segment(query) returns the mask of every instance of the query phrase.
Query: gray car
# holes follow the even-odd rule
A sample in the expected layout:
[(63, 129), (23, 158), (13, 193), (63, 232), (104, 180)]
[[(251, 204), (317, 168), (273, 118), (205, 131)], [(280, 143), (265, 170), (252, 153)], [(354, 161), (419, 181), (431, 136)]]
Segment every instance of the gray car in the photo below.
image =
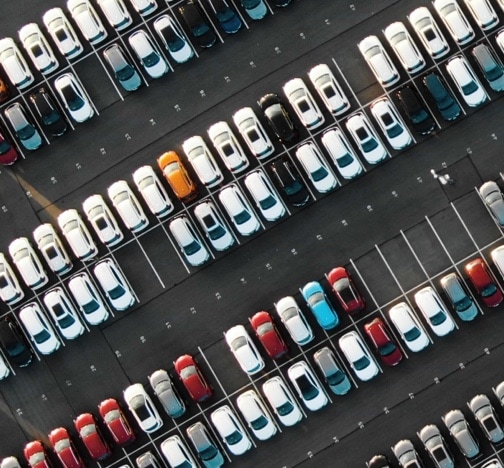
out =
[(345, 395), (351, 388), (351, 383), (347, 375), (342, 371), (337, 363), (335, 356), (332, 350), (327, 347), (323, 347), (314, 354), (313, 358), (330, 389), (335, 395)]
[(485, 44), (480, 44), (472, 49), (472, 54), (483, 75), (492, 89), (498, 92), (504, 90), (504, 68), (501, 62), (488, 46)]
[(424, 445), (436, 468), (455, 468), (454, 460), (437, 426), (433, 424), (430, 424), (423, 427), (419, 433), (417, 434)]
[(28, 150), (37, 150), (42, 144), (42, 138), (39, 132), (33, 123), (28, 118), (24, 109), (18, 102), (12, 104), (4, 110), (5, 117), (11, 126), (16, 136), (24, 148)]
[(478, 314), (478, 309), (473, 299), (464, 284), (456, 273), (451, 273), (441, 278), (440, 283), (449, 301), (461, 320), (466, 321), (472, 321)]
[(105, 59), (119, 83), (126, 91), (133, 91), (139, 88), (142, 82), (140, 77), (131, 60), (127, 59), (122, 48), (117, 44), (114, 43), (109, 46), (102, 52)]
[(137, 457), (135, 461), (138, 468), (161, 468), (160, 464), (154, 455), (149, 451)]
[(504, 438), (504, 433), (502, 425), (488, 397), (482, 393), (472, 398), (468, 405), (486, 437), (493, 443), (500, 443)]
[(499, 187), (496, 182), (492, 181), (487, 181), (479, 188), (479, 192), (481, 197), (494, 217), (496, 221), (500, 226), (504, 226), (504, 202), (503, 195)]
[(395, 444), (392, 448), (394, 454), (398, 460), (400, 467), (405, 468), (423, 468), (423, 464), (412, 442), (407, 439), (403, 439)]
[(450, 411), (443, 416), (443, 420), (458, 447), (466, 458), (471, 459), (479, 455), (480, 451), (478, 443), (462, 411), (456, 409)]
[(173, 418), (177, 418), (181, 416), (185, 413), (186, 409), (185, 405), (174, 385), (167, 371), (161, 369), (156, 371), (149, 376), (149, 381), (152, 388), (168, 415)]
[(193, 446), (195, 451), (205, 467), (206, 468), (220, 468), (224, 463), (224, 458), (216, 443), (210, 435), (206, 427), (201, 422), (197, 422), (186, 429), (187, 435)]

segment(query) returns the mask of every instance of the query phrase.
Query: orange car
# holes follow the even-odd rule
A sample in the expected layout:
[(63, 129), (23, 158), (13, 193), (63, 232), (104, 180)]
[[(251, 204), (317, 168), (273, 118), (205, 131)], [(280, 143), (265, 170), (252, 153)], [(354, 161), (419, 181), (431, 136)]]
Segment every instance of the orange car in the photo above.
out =
[(198, 190), (196, 184), (191, 179), (178, 155), (174, 151), (170, 151), (163, 154), (157, 159), (158, 165), (162, 172), (165, 178), (180, 201), (185, 202), (189, 202), (198, 196)]
[(1, 77), (0, 79), (0, 102), (4, 102), (5, 101), (9, 98), (9, 94), (10, 94), (6, 83), (5, 82)]

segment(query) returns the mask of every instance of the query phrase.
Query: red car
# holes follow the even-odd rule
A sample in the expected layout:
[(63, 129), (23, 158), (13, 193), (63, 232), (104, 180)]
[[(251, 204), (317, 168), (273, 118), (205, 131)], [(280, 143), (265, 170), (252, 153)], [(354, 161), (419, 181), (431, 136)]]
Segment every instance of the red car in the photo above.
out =
[(478, 258), (465, 265), (465, 270), (469, 279), (476, 290), (481, 297), (486, 306), (491, 307), (496, 307), (504, 300), (503, 292), (500, 286), (494, 278), (484, 261), (480, 258)]
[(251, 325), (260, 341), (270, 358), (275, 359), (281, 358), (287, 354), (288, 348), (278, 331), (270, 315), (266, 311), (262, 311), (255, 314), (250, 320)]
[(24, 448), (24, 456), (28, 463), (31, 468), (50, 468), (52, 465), (48, 459), (47, 454), (43, 445), (40, 441), (37, 440), (27, 443)]
[(105, 441), (97, 424), (96, 418), (91, 413), (83, 413), (74, 420), (75, 427), (91, 458), (97, 461), (105, 459), (111, 454), (111, 450), (109, 444)]
[(0, 164), (7, 165), (11, 165), (17, 160), (19, 155), (17, 151), (10, 141), (4, 136), (3, 129), (0, 133)]
[(55, 453), (64, 468), (83, 468), (85, 465), (74, 445), (67, 430), (62, 427), (52, 430), (48, 437)]
[(137, 438), (131, 426), (127, 420), (124, 413), (115, 399), (108, 399), (103, 401), (102, 401), (98, 407), (99, 413), (103, 421), (113, 438), (115, 443), (119, 445), (125, 445), (132, 442)]
[(213, 395), (213, 390), (202, 374), (194, 358), (189, 355), (182, 355), (174, 363), (175, 370), (183, 384), (193, 400), (197, 402), (205, 401)]
[(386, 327), (385, 324), (381, 318), (377, 318), (365, 324), (364, 329), (369, 339), (385, 365), (394, 366), (401, 362), (403, 355), (401, 350), (390, 336), (389, 332)]
[(365, 307), (365, 301), (364, 299), (357, 289), (348, 271), (342, 267), (336, 267), (328, 273), (327, 278), (333, 290), (343, 309), (346, 313), (351, 314), (363, 310)]

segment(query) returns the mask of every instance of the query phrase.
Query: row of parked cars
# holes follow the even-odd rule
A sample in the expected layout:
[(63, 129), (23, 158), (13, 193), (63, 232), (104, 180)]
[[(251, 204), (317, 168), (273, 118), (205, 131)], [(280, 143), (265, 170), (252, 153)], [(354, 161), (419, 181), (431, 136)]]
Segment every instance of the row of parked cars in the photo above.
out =
[[(480, 444), (474, 430), (461, 409), (452, 409), (442, 416), (442, 421), (460, 451), (469, 461), (477, 459), (481, 456)], [(504, 439), (504, 427), (489, 397), (485, 394), (477, 394), (467, 404), (471, 414), (484, 437), (490, 442), (498, 446)], [(457, 466), (454, 457), (439, 428), (436, 424), (428, 424), (416, 433), (436, 468), (453, 468)], [(391, 449), (401, 468), (423, 467), (424, 465), (412, 441), (408, 439), (404, 439), (394, 444)], [(386, 455), (380, 454), (373, 457), (367, 464), (368, 468), (391, 468), (392, 464)], [(500, 405), (504, 407), (504, 381), (492, 389), (495, 396)], [(484, 468), (503, 468), (499, 458), (492, 458), (480, 466)]]

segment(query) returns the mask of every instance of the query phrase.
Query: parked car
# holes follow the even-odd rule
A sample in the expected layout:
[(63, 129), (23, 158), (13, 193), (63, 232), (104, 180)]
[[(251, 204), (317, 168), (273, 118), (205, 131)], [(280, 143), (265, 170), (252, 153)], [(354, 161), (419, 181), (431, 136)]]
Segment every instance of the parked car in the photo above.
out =
[(446, 69), (459, 92), (467, 105), (471, 107), (476, 107), (486, 102), (488, 98), (487, 94), (466, 58), (461, 55), (457, 55), (449, 59), (446, 65)]
[(485, 44), (479, 44), (472, 49), (471, 53), (485, 78), (492, 89), (497, 92), (504, 91), (504, 67), (501, 61), (489, 47)]
[(461, 46), (466, 44), (472, 40), (475, 36), (475, 34), (466, 17), (460, 8), (456, 0), (434, 0), (433, 5), (438, 14), (452, 37), (457, 44)]
[(254, 155), (259, 159), (265, 158), (274, 152), (274, 147), (262, 124), (258, 119), (252, 108), (248, 107), (245, 107), (240, 109), (233, 114), (233, 122), (239, 131), (250, 151)]
[(365, 323), (364, 328), (365, 333), (380, 357), (383, 363), (389, 366), (394, 366), (400, 363), (403, 358), (403, 353), (392, 337), (384, 322), (380, 317), (376, 317), (372, 321)]
[(108, 34), (101, 20), (93, 6), (88, 0), (67, 0), (67, 7), (73, 19), (79, 28), (82, 34), (90, 43), (94, 45), (98, 44), (107, 38)]
[(43, 18), (43, 22), (48, 32), (61, 54), (68, 59), (73, 59), (80, 55), (84, 49), (73, 28), (61, 8), (52, 8), (44, 13)]
[(82, 205), (83, 210), (88, 220), (101, 242), (106, 246), (111, 247), (118, 244), (124, 239), (124, 235), (120, 229), (116, 220), (110, 209), (101, 195), (94, 194), (85, 199)]
[(314, 339), (314, 335), (309, 324), (307, 322), (295, 299), (291, 296), (286, 296), (279, 300), (275, 305), (275, 309), (279, 317), (294, 341), (300, 346), (305, 345), (312, 341)]
[(411, 134), (400, 117), (397, 111), (388, 98), (380, 98), (372, 103), (370, 109), (372, 114), (385, 137), (392, 148), (396, 150), (400, 150), (410, 145), (413, 141)]
[(340, 304), (345, 312), (349, 314), (359, 312), (365, 308), (365, 300), (356, 287), (350, 274), (344, 267), (336, 267), (327, 274), (327, 279)]
[(208, 128), (207, 133), (214, 147), (229, 171), (233, 173), (239, 173), (249, 167), (249, 162), (240, 144), (226, 121), (219, 121)]
[(259, 220), (241, 191), (236, 184), (230, 184), (230, 185), (219, 191), (218, 197), (234, 226), (242, 236), (248, 236), (258, 231), (261, 227)]
[(500, 246), (495, 248), (491, 251), (491, 257), (494, 264), (503, 279), (504, 279), (504, 246)]
[(112, 437), (116, 445), (126, 445), (131, 443), (137, 438), (121, 407), (115, 399), (110, 398), (102, 401), (98, 406), (98, 410), (106, 428)]
[(173, 435), (162, 442), (160, 446), (161, 451), (169, 466), (172, 467), (178, 467), (182, 466), (186, 467), (196, 467), (196, 465), (192, 455), (187, 448), (185, 444), (178, 435)]
[(363, 172), (363, 167), (356, 155), (354, 150), (348, 141), (346, 137), (340, 128), (336, 127), (326, 130), (322, 135), (321, 142), (340, 174), (345, 179), (352, 179), (362, 174)]
[(122, 48), (118, 44), (114, 43), (104, 49), (103, 56), (114, 76), (125, 91), (133, 91), (139, 88), (142, 83), (141, 77), (137, 71), (135, 66), (129, 58), (127, 58)]
[(264, 0), (240, 0), (240, 2), (243, 7), (248, 15), (254, 20), (259, 20), (265, 17), (267, 13), (267, 7)]
[(73, 276), (68, 283), (68, 287), (72, 295), (74, 302), (78, 307), (86, 321), (91, 325), (97, 325), (107, 320), (110, 314), (95, 286), (86, 272), (82, 272)]
[(448, 412), (442, 418), (445, 424), (459, 449), (466, 458), (471, 459), (479, 455), (480, 451), (478, 442), (473, 433), (461, 410), (456, 409)]
[(146, 72), (153, 79), (159, 78), (169, 72), (168, 64), (164, 58), (148, 33), (143, 29), (139, 29), (131, 34), (128, 38), (128, 42), (130, 46)]
[(30, 23), (23, 26), (18, 32), (19, 39), (33, 64), (38, 71), (45, 75), (52, 72), (58, 68), (59, 64), (47, 40), (36, 23)]
[(392, 463), (389, 458), (385, 455), (381, 454), (375, 454), (371, 459), (366, 462), (366, 467), (369, 468), (390, 468), (392, 467)]
[(66, 428), (60, 427), (51, 431), (48, 436), (49, 441), (58, 460), (64, 468), (80, 468), (85, 466), (84, 462), (76, 448), (70, 435)]
[(339, 318), (333, 306), (327, 297), (320, 283), (316, 281), (312, 281), (303, 286), (301, 292), (303, 297), (318, 323), (323, 329), (328, 330), (332, 329), (339, 325)]
[(471, 283), (477, 292), (481, 297), (485, 305), (489, 307), (496, 307), (501, 304), (504, 299), (503, 291), (486, 264), (482, 258), (476, 258), (465, 265), (464, 269)]
[(181, 215), (171, 221), (169, 225), (169, 229), (182, 253), (186, 261), (193, 266), (198, 266), (203, 264), (210, 259), (210, 253), (198, 234), (189, 218), (185, 215)]
[(84, 333), (85, 329), (80, 318), (64, 290), (59, 285), (45, 293), (43, 300), (45, 306), (50, 316), (60, 333), (64, 338), (69, 340), (77, 338)]
[(288, 352), (288, 348), (285, 342), (281, 336), (269, 313), (261, 311), (255, 314), (249, 319), (250, 323), (263, 347), (271, 359), (278, 359), (285, 356)]
[(200, 403), (210, 398), (213, 394), (212, 388), (203, 375), (195, 359), (189, 355), (181, 355), (174, 363), (174, 368), (182, 383), (193, 400)]
[(300, 207), (306, 205), (310, 199), (310, 194), (307, 189), (305, 184), (296, 168), (288, 158), (284, 156), (281, 156), (269, 165), (270, 172), (274, 183), (292, 205), (296, 207)]
[(497, 15), (493, 6), (486, 0), (465, 0), (464, 2), (474, 19), (480, 28), (484, 31), (491, 29), (499, 23), (499, 19)]
[(284, 216), (286, 212), (286, 210), (277, 193), (274, 189), (271, 183), (262, 170), (258, 169), (247, 174), (244, 179), (244, 183), (256, 205), (257, 209), (266, 220), (272, 222), (277, 220)]
[(24, 293), (19, 284), (19, 282), (11, 266), (8, 262), (4, 254), (0, 252), (0, 298), (7, 304), (12, 306), (20, 301), (24, 297)]
[(455, 468), (455, 465), (453, 457), (437, 426), (433, 424), (430, 424), (425, 426), (417, 433), (432, 461), (437, 468)]
[(384, 34), (388, 42), (394, 51), (401, 64), (407, 73), (412, 74), (418, 73), (420, 71), (425, 67), (425, 61), (417, 46), (406, 28), (402, 22), (398, 21), (387, 26), (384, 31)]
[(299, 397), (306, 407), (311, 411), (317, 411), (326, 406), (329, 401), (317, 377), (305, 361), (299, 361), (288, 368), (288, 376)]
[(74, 421), (75, 428), (79, 435), (88, 453), (93, 460), (98, 461), (106, 460), (111, 454), (111, 448), (103, 436), (96, 419), (91, 413), (82, 413)]
[(269, 439), (277, 433), (277, 428), (264, 404), (257, 394), (255, 390), (248, 390), (237, 397), (236, 404), (250, 430), (258, 440), (265, 440)]
[(434, 59), (439, 59), (445, 56), (450, 50), (449, 46), (437, 23), (427, 7), (423, 6), (417, 8), (411, 12), (408, 16), (409, 21), (426, 50)]
[(217, 432), (220, 436), (224, 445), (234, 455), (242, 455), (252, 447), (252, 443), (247, 433), (243, 427), (240, 421), (228, 405), (223, 405), (211, 412), (210, 418)]
[(183, 150), (197, 175), (200, 180), (206, 187), (211, 188), (219, 184), (223, 181), (223, 175), (208, 147), (202, 137), (198, 136), (193, 136), (183, 142)]
[(346, 120), (346, 127), (362, 155), (369, 164), (376, 164), (384, 160), (388, 155), (387, 151), (372, 127), (368, 119), (363, 112), (358, 112)]
[(205, 468), (220, 468), (224, 463), (224, 458), (217, 444), (207, 429), (202, 423), (198, 421), (186, 429), (187, 436), (200, 460), (201, 460)]
[(7, 37), (0, 40), (0, 63), (2, 66), (5, 73), (12, 84), (21, 90), (27, 87), (33, 83), (34, 77), (19, 49), (12, 38)]
[(324, 123), (325, 119), (320, 110), (312, 95), (301, 78), (293, 78), (283, 85), (283, 90), (288, 100), (302, 124), (309, 130), (314, 130)]
[(4, 79), (0, 78), (0, 102), (2, 103), (8, 100), (10, 96), (10, 92), (6, 82), (5, 83)]
[(157, 458), (155, 457), (151, 451), (147, 451), (136, 458), (135, 461), (137, 468), (161, 468), (162, 466), (159, 462)]
[(134, 9), (142, 16), (146, 16), (152, 13), (158, 9), (157, 0), (129, 0)]
[(102, 290), (110, 304), (113, 306), (115, 310), (122, 311), (127, 309), (135, 303), (135, 298), (125, 278), (113, 260), (109, 258), (106, 258), (99, 261), (94, 267), (93, 272)]
[(227, 330), (224, 334), (226, 342), (233, 355), (243, 371), (249, 375), (254, 375), (261, 371), (265, 365), (263, 360), (253, 341), (252, 340), (243, 325), (236, 325)]
[(50, 468), (51, 464), (50, 460), (44, 447), (41, 441), (37, 440), (26, 443), (24, 447), (23, 453), (26, 460), (30, 468)]
[(124, 0), (98, 0), (98, 4), (102, 12), (110, 25), (117, 31), (121, 31), (123, 30), (132, 24), (132, 18), (127, 9), (123, 1)]
[(97, 255), (98, 250), (86, 226), (78, 213), (76, 209), (68, 209), (59, 214), (57, 219), (59, 227), (62, 232), (74, 255), (79, 259), (84, 261), (91, 260)]
[(399, 463), (400, 466), (404, 468), (422, 468), (423, 464), (412, 442), (408, 439), (403, 439), (396, 443), (392, 448), (392, 450)]
[(432, 330), (437, 336), (444, 336), (451, 332), (455, 329), (455, 323), (435, 290), (431, 286), (427, 286), (418, 291), (414, 296), (417, 306)]
[(391, 87), (399, 81), (400, 76), (396, 68), (378, 37), (374, 35), (370, 35), (361, 40), (358, 44), (359, 50), (379, 83), (386, 88)]
[(160, 180), (150, 165), (138, 167), (133, 174), (133, 180), (139, 192), (152, 214), (158, 217), (164, 217), (170, 214), (174, 210), (174, 206), (169, 196)]
[(170, 186), (178, 199), (182, 202), (187, 203), (191, 201), (198, 196), (198, 190), (196, 184), (191, 179), (179, 156), (174, 151), (170, 151), (162, 154), (157, 160), (158, 166)]
[(9, 253), (14, 264), (22, 279), (26, 286), (32, 289), (39, 289), (48, 283), (48, 277), (43, 267), (41, 262), (27, 237), (21, 237), (12, 241), (9, 245)]
[(32, 362), (33, 354), (25, 337), (16, 321), (6, 316), (0, 322), (0, 345), (4, 355), (11, 364), (21, 368), (27, 366)]
[(339, 183), (318, 148), (313, 142), (309, 141), (299, 146), (296, 150), (296, 157), (303, 168), (306, 174), (315, 188), (320, 193), (326, 193), (334, 189)]
[(158, 412), (150, 397), (145, 390), (141, 383), (136, 383), (127, 387), (123, 392), (124, 399), (128, 407), (141, 429), (148, 434), (150, 434), (160, 429), (163, 425), (163, 421), (160, 417)]
[(119, 180), (110, 185), (107, 190), (107, 194), (113, 205), (126, 227), (134, 233), (138, 233), (144, 229), (149, 225), (149, 221), (144, 212), (137, 198), (125, 180)]
[(95, 112), (87, 95), (82, 86), (77, 79), (72, 73), (65, 73), (54, 80), (54, 86), (63, 104), (70, 116), (75, 122), (80, 123), (84, 122), (92, 118)]
[(486, 181), (479, 189), (479, 193), (490, 212), (493, 216), (495, 220), (499, 225), (504, 227), (504, 197), (499, 187), (496, 182), (492, 181)]
[(233, 236), (215, 205), (212, 201), (204, 201), (195, 206), (194, 213), (206, 237), (214, 249), (218, 251), (223, 251), (234, 245), (235, 241)]
[(329, 347), (325, 346), (313, 354), (313, 360), (318, 367), (327, 384), (332, 392), (337, 395), (345, 395), (351, 388), (351, 383), (348, 377), (336, 360), (334, 352)]
[(298, 131), (290, 115), (278, 95), (271, 93), (263, 96), (258, 102), (259, 107), (261, 108), (271, 128), (281, 143), (290, 143), (298, 137)]
[(212, 28), (208, 23), (205, 17), (197, 5), (191, 0), (190, 0), (183, 5), (179, 6), (179, 12), (196, 42), (200, 47), (207, 48), (213, 46), (217, 40), (217, 36)]
[(160, 369), (149, 375), (149, 381), (152, 389), (168, 415), (173, 418), (177, 418), (185, 414), (186, 408), (184, 403), (172, 381), (170, 376), (167, 371)]
[(380, 372), (379, 368), (367, 347), (358, 333), (354, 331), (351, 331), (344, 334), (338, 341), (339, 346), (344, 355), (355, 374), (361, 381), (367, 381), (375, 377)]
[(413, 88), (409, 86), (406, 86), (397, 91), (397, 97), (403, 110), (415, 131), (421, 135), (428, 135), (435, 129), (436, 124), (430, 113)]
[(61, 343), (46, 317), (43, 313), (38, 303), (33, 302), (24, 306), (19, 313), (19, 318), (29, 337), (38, 352), (45, 355), (50, 354), (60, 349)]
[(38, 226), (33, 232), (33, 237), (42, 256), (51, 270), (58, 275), (63, 275), (69, 272), (72, 268), (73, 264), (67, 252), (53, 226), (49, 223), (45, 223)]
[(210, 10), (215, 16), (221, 27), (225, 33), (229, 34), (233, 34), (237, 32), (241, 29), (243, 24), (242, 21), (228, 1), (224, 0), (208, 0), (208, 4), (210, 8)]
[(19, 154), (16, 148), (7, 136), (3, 128), (0, 127), (0, 164), (8, 166), (14, 164), (17, 160), (19, 158)]
[(179, 63), (184, 63), (194, 57), (194, 52), (183, 31), (178, 22), (168, 15), (162, 15), (155, 20), (153, 24), (155, 30), (172, 59)]
[(276, 415), (282, 424), (287, 427), (292, 426), (299, 422), (304, 417), (297, 402), (288, 387), (280, 377), (275, 376), (263, 383), (262, 390), (268, 402)]
[(30, 94), (29, 97), (34, 112), (39, 122), (46, 132), (53, 136), (60, 136), (66, 133), (68, 127), (65, 119), (62, 114), (59, 107), (55, 103), (52, 97), (45, 88), (41, 87), (36, 91)]
[(478, 309), (471, 295), (463, 282), (456, 273), (451, 273), (440, 279), (440, 284), (453, 308), (461, 320), (466, 321), (472, 321), (478, 314)]
[(35, 150), (42, 146), (43, 140), (35, 124), (27, 117), (25, 109), (19, 103), (15, 102), (4, 109), (4, 114), (7, 121), (10, 125), (16, 137), (24, 148), (31, 151)]
[(481, 429), (489, 441), (495, 444), (502, 442), (504, 439), (504, 432), (502, 424), (495, 410), (488, 397), (484, 394), (478, 394), (472, 398), (468, 404), (469, 407)]
[(320, 64), (310, 69), (308, 75), (312, 84), (329, 112), (336, 116), (345, 113), (350, 107), (350, 103), (348, 99), (333, 74), (330, 68), (325, 64)]
[(453, 96), (440, 76), (434, 73), (430, 73), (423, 78), (423, 83), (433, 100), (442, 118), (448, 121), (455, 120), (461, 114), (461, 110), (460, 106)]

